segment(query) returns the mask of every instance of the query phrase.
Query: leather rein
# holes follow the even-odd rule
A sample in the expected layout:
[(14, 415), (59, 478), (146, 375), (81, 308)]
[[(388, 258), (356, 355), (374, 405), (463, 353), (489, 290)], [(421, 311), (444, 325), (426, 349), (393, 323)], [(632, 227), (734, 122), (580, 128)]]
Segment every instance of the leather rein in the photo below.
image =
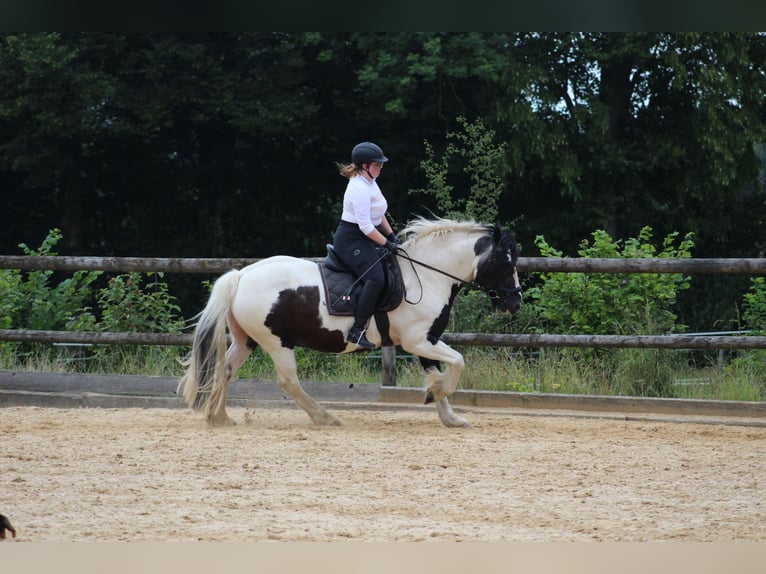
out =
[[(463, 286), (473, 284), (488, 295), (491, 300), (500, 300), (506, 297), (522, 291), (522, 287), (506, 288), (502, 287), (491, 289), (484, 286), (475, 280), (467, 281), (460, 278), (445, 271), (418, 260), (410, 257), (403, 248), (399, 247), (395, 255), (411, 262), (411, 264), (416, 264), (433, 271), (437, 272), (454, 280)], [(415, 274), (421, 287), (421, 292), (420, 299), (414, 303), (407, 300), (409, 304), (418, 304), (422, 299), (423, 291), (419, 276), (415, 270)]]

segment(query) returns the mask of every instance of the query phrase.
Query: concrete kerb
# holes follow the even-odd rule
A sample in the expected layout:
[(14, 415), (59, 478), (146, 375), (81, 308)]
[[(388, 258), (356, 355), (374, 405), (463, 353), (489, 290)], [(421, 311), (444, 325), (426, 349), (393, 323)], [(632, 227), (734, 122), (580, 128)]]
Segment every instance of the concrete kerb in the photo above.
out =
[[(660, 416), (675, 421), (739, 421), (756, 426), (766, 426), (766, 402), (721, 401), (580, 395), (564, 395), (466, 390), (458, 390), (449, 398), (456, 410), (464, 412), (510, 410), (513, 414), (534, 416), (585, 416), (616, 418), (627, 420), (659, 420)], [(184, 401), (175, 393), (178, 379), (173, 377), (151, 377), (120, 375), (92, 375), (7, 371), (0, 370), (0, 406), (31, 406), (61, 408), (186, 408)], [(393, 410), (402, 409), (433, 409), (433, 405), (423, 406), (424, 391), (420, 388), (391, 387), (362, 383), (357, 384), (307, 381), (302, 383), (306, 391), (328, 408)], [(231, 384), (228, 403), (233, 406), (284, 407), (296, 408), (292, 400), (272, 381), (236, 380)]]
[[(643, 413), (727, 417), (766, 418), (766, 402), (725, 401), (711, 400), (651, 398), (643, 397), (616, 397), (602, 396), (482, 391), (478, 390), (458, 390), (450, 398), (451, 404), (484, 408), (506, 408), (530, 410), (551, 410), (599, 412), (614, 412), (632, 414)], [(381, 387), (379, 401), (384, 402), (422, 402), (424, 393), (422, 389), (394, 387)]]

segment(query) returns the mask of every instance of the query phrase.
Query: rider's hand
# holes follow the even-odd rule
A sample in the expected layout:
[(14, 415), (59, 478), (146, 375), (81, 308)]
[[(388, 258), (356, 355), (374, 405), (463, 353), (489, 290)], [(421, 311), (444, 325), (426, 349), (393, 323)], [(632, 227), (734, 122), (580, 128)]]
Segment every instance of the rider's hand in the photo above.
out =
[(389, 252), (394, 253), (400, 248), (401, 244), (400, 242), (399, 242), (395, 239), (387, 239), (387, 240), (384, 246)]

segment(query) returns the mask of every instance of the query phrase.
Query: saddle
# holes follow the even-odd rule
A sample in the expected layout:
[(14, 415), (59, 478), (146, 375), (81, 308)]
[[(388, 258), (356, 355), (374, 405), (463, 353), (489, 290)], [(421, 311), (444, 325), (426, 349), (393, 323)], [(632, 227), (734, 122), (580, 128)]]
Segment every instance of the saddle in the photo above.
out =
[[(327, 255), (324, 260), (317, 263), (325, 290), (328, 311), (329, 315), (353, 316), (362, 282), (359, 278), (338, 256), (335, 252), (332, 244), (327, 244)], [(385, 280), (385, 286), (378, 300), (376, 312), (386, 312), (394, 309), (399, 306), (404, 296), (404, 286), (398, 262), (396, 257), (390, 256), (384, 248), (378, 246), (377, 251), (382, 258)]]

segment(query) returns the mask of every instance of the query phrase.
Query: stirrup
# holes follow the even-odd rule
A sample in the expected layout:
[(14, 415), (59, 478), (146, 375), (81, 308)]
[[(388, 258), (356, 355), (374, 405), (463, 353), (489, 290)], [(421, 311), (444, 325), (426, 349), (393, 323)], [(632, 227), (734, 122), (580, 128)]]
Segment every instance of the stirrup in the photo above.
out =
[(376, 345), (368, 340), (365, 335), (365, 329), (361, 329), (352, 327), (347, 336), (346, 341), (354, 344), (360, 347), (371, 349), (375, 349)]

